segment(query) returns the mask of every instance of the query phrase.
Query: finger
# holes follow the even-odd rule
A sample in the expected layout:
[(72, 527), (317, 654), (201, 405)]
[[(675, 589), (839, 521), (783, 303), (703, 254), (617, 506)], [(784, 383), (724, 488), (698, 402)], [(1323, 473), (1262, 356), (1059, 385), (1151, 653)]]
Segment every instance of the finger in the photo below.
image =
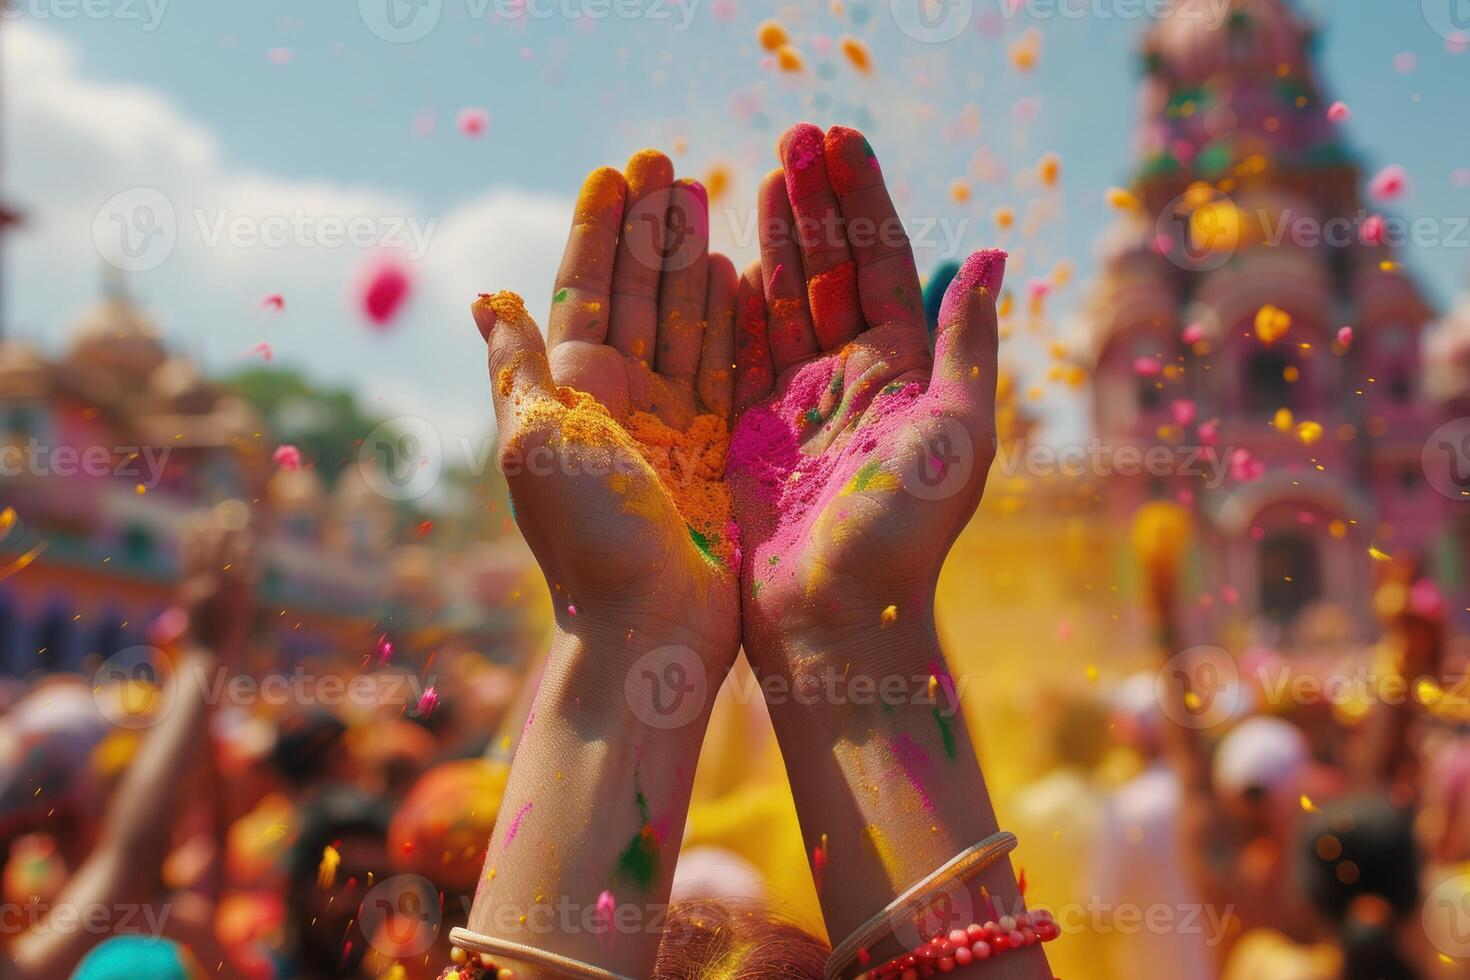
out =
[(774, 390), (775, 371), (770, 347), (762, 263), (756, 262), (747, 267), (738, 284), (735, 317), (735, 347), (736, 377), (734, 393), (734, 407), (737, 414), (768, 395)]
[(769, 322), (770, 349), (776, 373), (819, 350), (807, 304), (804, 274), (799, 247), (794, 236), (794, 219), (783, 173), (775, 170), (763, 181), (759, 196), (760, 251)]
[(868, 325), (896, 324), (911, 328), (919, 335), (926, 333), (921, 290), (909, 239), (890, 197), (873, 151), (861, 132), (843, 127), (833, 127), (826, 136), (824, 150), (827, 172), (849, 232), (849, 240), (857, 266), (856, 285), (863, 318)]
[(552, 348), (568, 339), (602, 343), (606, 340), (613, 271), (627, 193), (626, 181), (620, 172), (609, 166), (592, 171), (584, 181), (575, 206), (572, 227), (556, 279), (548, 328), (549, 341)]
[(673, 175), (672, 165), (666, 156), (654, 150), (643, 150), (631, 157), (625, 169), (627, 196), (614, 265), (611, 289), (611, 305), (607, 343), (651, 366), (653, 362), (657, 325), (657, 305), (665, 239), (665, 222)]
[(699, 364), (703, 339), (709, 268), (708, 241), (709, 235), (708, 200), (705, 188), (697, 180), (686, 179), (675, 182), (671, 190), (666, 221), (667, 242), (659, 295), (657, 344), (655, 371), (676, 382), (693, 384)]
[(823, 160), (823, 131), (807, 122), (793, 127), (783, 136), (780, 149), (788, 195), (796, 220), (795, 224), (807, 286), (808, 304), (817, 341), (824, 350), (839, 348), (863, 330), (855, 280), (853, 254), (849, 247), (847, 230)]
[(996, 302), (1003, 279), (1007, 255), (1000, 249), (987, 249), (971, 254), (948, 287), (941, 305), (936, 340), (935, 375), (929, 390), (937, 392), (962, 391), (984, 418), (993, 415), (997, 368), (997, 350), (998, 344)]
[(734, 326), (736, 301), (739, 288), (739, 280), (732, 262), (723, 254), (710, 255), (705, 318), (706, 324), (696, 385), (698, 395), (705, 408), (728, 420), (731, 414), (734, 383)]
[(482, 294), (471, 307), (479, 331), (488, 341), (490, 370), (495, 411), (500, 430), (503, 434), (517, 423), (538, 399), (551, 399), (555, 394), (541, 333), (525, 309), (520, 297), (508, 290), (493, 294)]

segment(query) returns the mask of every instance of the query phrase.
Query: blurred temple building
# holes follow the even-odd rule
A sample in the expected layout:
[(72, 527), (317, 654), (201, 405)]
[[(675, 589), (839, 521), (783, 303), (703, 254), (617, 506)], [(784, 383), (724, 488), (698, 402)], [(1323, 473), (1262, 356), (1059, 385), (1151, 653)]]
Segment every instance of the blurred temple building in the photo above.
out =
[(101, 659), (146, 642), (146, 624), (169, 604), (177, 577), (179, 534), (191, 516), (226, 499), (250, 503), (260, 569), (257, 595), (269, 641), (287, 664), (306, 656), (341, 651), (358, 658), (373, 650), (377, 636), (388, 631), (407, 652), (415, 634), (432, 643), (447, 632), (490, 653), (515, 632), (516, 613), (497, 599), (522, 586), (527, 560), (514, 545), (485, 544), (446, 555), (401, 530), (421, 518), (374, 490), (372, 466), (353, 460), (328, 487), (312, 465), (293, 470), (274, 465), (275, 442), (258, 414), (242, 396), (204, 378), (190, 360), (166, 350), (153, 323), (114, 282), (74, 326), (65, 353), (53, 362), (17, 340), (0, 340), (0, 509), (12, 507), (20, 523), (0, 540), (0, 569), (35, 546), (45, 547), (32, 565), (0, 582), (0, 672), (20, 676), (35, 670), (91, 671)]
[[(1363, 176), (1334, 121), (1314, 64), (1317, 33), (1283, 0), (1198, 0), (1175, 5), (1146, 35), (1137, 162), (1129, 188), (1142, 206), (1127, 211), (1101, 242), (1101, 268), (1082, 321), (1081, 361), (1092, 371), (1095, 432), (1106, 447), (1169, 448), (1170, 465), (1107, 479), (1104, 495), (1109, 522), (1126, 528), (1129, 516), (1150, 498), (1170, 498), (1189, 504), (1197, 521), (1192, 585), (1203, 594), (1230, 599), (1191, 617), (1194, 641), (1214, 639), (1225, 616), (1277, 626), (1288, 644), (1292, 629), (1325, 605), (1366, 627), (1372, 572), (1369, 550), (1420, 553), (1444, 585), (1463, 596), (1470, 557), (1470, 508), (1431, 486), (1423, 456), (1427, 438), (1470, 393), (1463, 369), (1431, 390), (1422, 354), (1433, 312), (1373, 216), (1377, 206), (1362, 195)], [(1189, 464), (1197, 448), (1227, 466), (1204, 476)]]

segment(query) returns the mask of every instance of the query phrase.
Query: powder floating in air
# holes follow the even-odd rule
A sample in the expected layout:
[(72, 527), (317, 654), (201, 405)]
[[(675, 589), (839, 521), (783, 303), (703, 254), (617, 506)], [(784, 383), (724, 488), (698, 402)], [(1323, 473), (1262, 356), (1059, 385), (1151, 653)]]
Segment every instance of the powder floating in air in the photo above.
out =
[(386, 328), (401, 311), (412, 290), (412, 281), (407, 269), (400, 261), (387, 258), (381, 258), (368, 267), (359, 290), (359, 302), (361, 310), (371, 323), (380, 328)]

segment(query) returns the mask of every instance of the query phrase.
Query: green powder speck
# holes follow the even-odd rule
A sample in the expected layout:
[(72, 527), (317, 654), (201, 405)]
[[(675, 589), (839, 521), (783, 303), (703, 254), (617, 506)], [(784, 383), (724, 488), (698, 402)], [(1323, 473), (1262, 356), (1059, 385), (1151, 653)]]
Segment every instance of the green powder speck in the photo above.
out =
[(956, 757), (956, 744), (951, 720), (945, 717), (936, 704), (933, 710), (933, 715), (939, 728), (946, 756), (952, 760)]
[(686, 525), (692, 540), (698, 550), (707, 561), (719, 566), (724, 566), (721, 560), (713, 551), (709, 539), (691, 525)]

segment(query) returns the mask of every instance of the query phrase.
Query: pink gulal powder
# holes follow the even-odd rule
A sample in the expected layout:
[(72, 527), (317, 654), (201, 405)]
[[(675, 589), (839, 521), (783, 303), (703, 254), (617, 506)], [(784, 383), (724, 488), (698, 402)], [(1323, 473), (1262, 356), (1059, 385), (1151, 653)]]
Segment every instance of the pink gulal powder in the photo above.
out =
[[(908, 443), (905, 433), (933, 418), (964, 412), (973, 396), (964, 383), (935, 376), (927, 387), (915, 380), (881, 387), (856, 372), (874, 360), (833, 352), (800, 365), (778, 387), (774, 397), (747, 410), (736, 422), (727, 457), (727, 475), (735, 484), (745, 575), (766, 582), (797, 575), (795, 556), (809, 546), (816, 522), (864, 467), (877, 463), (888, 476), (902, 478), (897, 451)], [(942, 305), (941, 324), (959, 313), (961, 296), (976, 288), (997, 289), (1004, 273), (1006, 253), (995, 248), (972, 254), (950, 285)], [(819, 453), (806, 443), (822, 444), (812, 437), (842, 420), (825, 417), (819, 408), (835, 393), (845, 393), (853, 384), (874, 384), (873, 392), (859, 391), (848, 411), (861, 416), (862, 422)], [(858, 350), (861, 337), (846, 349)], [(878, 486), (870, 480), (858, 481), (867, 486)]]

